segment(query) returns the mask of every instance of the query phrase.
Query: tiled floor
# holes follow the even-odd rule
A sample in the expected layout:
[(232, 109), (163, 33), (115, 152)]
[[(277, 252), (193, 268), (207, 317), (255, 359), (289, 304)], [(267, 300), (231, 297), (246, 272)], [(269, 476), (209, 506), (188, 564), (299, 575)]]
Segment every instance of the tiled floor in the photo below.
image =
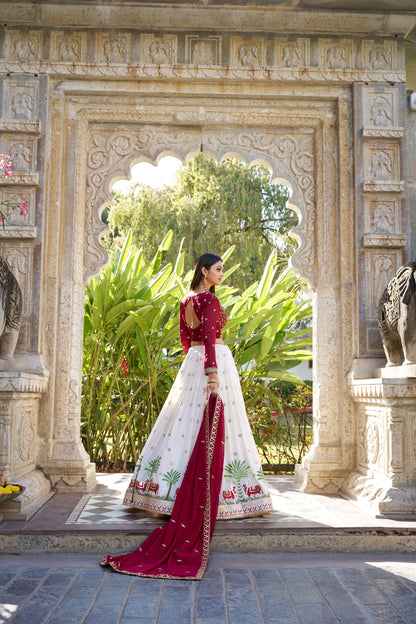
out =
[[(123, 505), (124, 494), (131, 476), (127, 474), (102, 474), (97, 476), (98, 485), (95, 491), (90, 495), (86, 495), (82, 497), (66, 521), (65, 525), (92, 525), (133, 523), (144, 525), (154, 525), (159, 519), (161, 523), (166, 520), (167, 516), (157, 516), (135, 509), (130, 509)], [(261, 517), (244, 519), (244, 524), (273, 523), (291, 522), (300, 523), (305, 522), (302, 517), (276, 510)], [(272, 493), (277, 491), (271, 487)]]
[[(338, 495), (305, 494), (296, 489), (293, 478), (289, 476), (268, 476), (267, 480), (273, 501), (274, 511), (261, 517), (221, 522), (221, 527), (261, 526), (265, 527), (280, 526), (306, 527), (317, 526), (348, 527), (385, 527), (416, 528), (416, 518), (408, 517), (402, 519), (376, 518), (350, 501)], [(83, 495), (70, 512), (65, 521), (65, 526), (112, 525), (136, 525), (153, 527), (164, 522), (168, 517), (153, 515), (147, 512), (127, 508), (122, 504), (124, 493), (130, 479), (131, 474), (98, 474), (97, 479), (98, 485), (91, 494)]]

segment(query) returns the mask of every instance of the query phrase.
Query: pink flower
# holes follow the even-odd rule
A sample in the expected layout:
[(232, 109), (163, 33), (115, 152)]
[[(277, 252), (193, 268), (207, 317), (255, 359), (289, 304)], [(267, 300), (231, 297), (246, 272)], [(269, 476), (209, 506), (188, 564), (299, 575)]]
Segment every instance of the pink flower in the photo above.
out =
[(28, 204), (26, 200), (22, 205), (21, 208), (21, 215), (25, 216), (27, 212), (28, 208)]

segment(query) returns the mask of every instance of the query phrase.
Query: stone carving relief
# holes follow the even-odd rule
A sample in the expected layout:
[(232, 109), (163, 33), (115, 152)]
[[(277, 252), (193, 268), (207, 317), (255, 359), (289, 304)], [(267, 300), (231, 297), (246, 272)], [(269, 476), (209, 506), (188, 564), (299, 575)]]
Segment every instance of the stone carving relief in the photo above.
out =
[(371, 160), (370, 170), (370, 174), (371, 178), (376, 180), (380, 179), (383, 180), (387, 180), (392, 178), (393, 168), (393, 160), (392, 156), (389, 152), (382, 150), (376, 151)]
[(404, 134), (404, 127), (398, 127), (398, 95), (396, 87), (388, 87), (384, 86), (383, 90), (367, 87), (363, 89), (363, 112), (364, 118), (363, 137), (390, 138), (401, 138)]
[(112, 64), (113, 63), (126, 63), (129, 61), (130, 51), (130, 41), (131, 37), (130, 34), (126, 34), (114, 36), (101, 33), (97, 33), (97, 57), (100, 62)]
[[(0, 191), (1, 195), (1, 200), (7, 200), (8, 204), (7, 206), (1, 206), (6, 218), (7, 227), (13, 224), (25, 225), (34, 223), (34, 217), (35, 197), (36, 193), (35, 189), (26, 188), (23, 190), (17, 190), (13, 187), (9, 188), (5, 188)], [(25, 215), (22, 215), (20, 210), (18, 209), (26, 200), (28, 204), (28, 209)], [(0, 227), (0, 238), (6, 230)]]
[(15, 174), (22, 173), (26, 174), (30, 173), (36, 169), (36, 156), (37, 138), (17, 135), (6, 135), (3, 140), (3, 148), (5, 152), (9, 154), (14, 166), (14, 173), (12, 181), (16, 184), (17, 182)]
[(391, 98), (389, 98), (384, 95), (379, 95), (372, 98), (370, 102), (370, 113), (369, 120), (372, 125), (377, 126), (382, 126), (384, 127), (393, 126), (393, 111), (392, 107)]
[(10, 460), (10, 442), (11, 420), (10, 411), (8, 407), (7, 403), (1, 402), (0, 405), (0, 471), (6, 471), (10, 468), (9, 464)]
[(363, 236), (363, 245), (366, 247), (393, 247), (404, 248), (406, 244), (406, 237), (400, 233), (401, 216), (400, 199), (390, 200), (372, 199), (366, 198), (365, 201), (364, 224), (366, 233)]
[(384, 41), (380, 43), (376, 43), (371, 40), (363, 40), (362, 45), (362, 58), (363, 66), (377, 71), (395, 68), (396, 63), (397, 51), (397, 46), (396, 41), (392, 40)]
[[(110, 200), (108, 185), (109, 179), (121, 174), (129, 174), (131, 158), (141, 153), (153, 159), (163, 150), (174, 147), (185, 157), (187, 153), (198, 150), (200, 143), (200, 131), (183, 129), (156, 129), (151, 126), (144, 126), (140, 131), (129, 133), (96, 131), (91, 134), (88, 160), (87, 191), (88, 212), (85, 227), (85, 249), (84, 253), (85, 281), (98, 272), (106, 259), (105, 252), (99, 243), (99, 236), (105, 227), (98, 214), (99, 207)], [(315, 204), (314, 195), (314, 159), (313, 134), (285, 135), (276, 137), (273, 133), (223, 133), (218, 131), (203, 140), (208, 149), (219, 157), (228, 151), (240, 151), (244, 154), (267, 158), (276, 164), (276, 170), (285, 171), (289, 179), (296, 180), (304, 205), (305, 216), (297, 230), (304, 243), (296, 254), (296, 264), (304, 277), (308, 278), (313, 283), (313, 276), (315, 268), (314, 235)]]
[(302, 240), (302, 246), (295, 253), (292, 259), (294, 266), (298, 267), (304, 277), (314, 283), (315, 259), (315, 245), (314, 241), (315, 229), (315, 204), (314, 171), (315, 161), (312, 136), (291, 134), (292, 135), (274, 136), (270, 134), (242, 132), (238, 133), (222, 133), (214, 134), (209, 138), (208, 143), (214, 153), (218, 154), (225, 153), (227, 149), (233, 148), (240, 152), (256, 153), (269, 158), (271, 162), (276, 162), (276, 171), (283, 166), (288, 173), (289, 179), (294, 179), (299, 187), (304, 201), (303, 209), (305, 213), (301, 223), (296, 229)]
[(416, 365), (416, 284), (415, 280), (416, 262), (412, 262), (400, 267), (394, 276), (386, 286), (379, 301), (378, 314), (378, 320), (379, 328), (387, 361), (387, 366)]
[(368, 200), (368, 217), (370, 222), (367, 231), (393, 233), (399, 231), (399, 215), (400, 207), (399, 200), (376, 200)]
[(32, 122), (38, 118), (38, 80), (29, 78), (25, 76), (24, 80), (13, 78), (7, 78), (4, 82), (4, 100), (5, 104), (4, 111), (4, 119), (11, 120), (18, 122)]
[(379, 451), (379, 432), (376, 420), (375, 418), (368, 418), (366, 428), (366, 434), (365, 441), (367, 462), (370, 464), (376, 464), (378, 459)]
[(35, 61), (41, 58), (41, 46), (43, 38), (43, 31), (29, 31), (28, 33), (15, 30), (6, 31), (6, 54), (7, 58), (14, 59), (25, 62), (30, 61)]
[(291, 67), (308, 67), (310, 64), (310, 43), (309, 39), (302, 39), (300, 38), (295, 41), (291, 41), (277, 40), (275, 43), (275, 62), (277, 66), (290, 68)]
[(34, 461), (34, 454), (36, 438), (36, 414), (31, 410), (27, 410), (23, 412), (18, 411), (18, 418), (20, 422), (17, 428), (18, 434), (18, 450), (20, 462), (18, 463), (26, 463), (31, 460)]
[(221, 46), (221, 37), (214, 36), (203, 38), (195, 36), (186, 36), (186, 59), (188, 63), (195, 65), (217, 65), (221, 64), (222, 51)]
[(23, 312), (18, 341), (18, 345), (22, 348), (28, 348), (30, 345), (30, 324), (28, 320), (32, 310), (31, 300), (32, 286), (32, 248), (28, 246), (13, 247), (3, 243), (0, 248), (0, 254), (6, 261), (17, 280), (22, 291), (23, 297)]
[(266, 65), (265, 54), (265, 41), (262, 39), (235, 37), (231, 37), (230, 48), (230, 64), (234, 66), (240, 66), (246, 68), (262, 67)]
[(318, 39), (319, 59), (320, 66), (332, 69), (341, 69), (354, 68), (353, 40), (343, 40), (337, 44), (329, 39)]
[(105, 228), (98, 213), (100, 207), (111, 199), (108, 188), (109, 176), (114, 177), (119, 173), (128, 174), (132, 157), (140, 153), (144, 153), (151, 157), (170, 147), (176, 147), (179, 151), (184, 150), (185, 154), (193, 149), (198, 150), (200, 143), (200, 132), (182, 130), (174, 132), (159, 130), (145, 126), (139, 132), (125, 133), (115, 132), (107, 133), (98, 131), (91, 133), (88, 161), (89, 172), (87, 176), (87, 198), (88, 212), (85, 225), (85, 249), (84, 253), (85, 281), (97, 273), (106, 261), (107, 253), (99, 243), (99, 236)]
[(68, 63), (74, 63), (86, 61), (87, 45), (87, 32), (75, 32), (70, 34), (59, 31), (51, 31), (51, 58), (57, 61)]
[(398, 482), (402, 482), (406, 480), (404, 462), (404, 450), (403, 446), (404, 436), (404, 424), (402, 415), (395, 410), (394, 412), (389, 415), (387, 424), (391, 448), (391, 453), (389, 458), (387, 475), (392, 481), (392, 485), (396, 485)]
[(177, 64), (177, 35), (164, 35), (158, 36), (150, 34), (145, 34), (141, 36), (141, 58), (143, 63), (147, 63), (159, 65)]
[(396, 192), (402, 190), (403, 184), (400, 180), (400, 147), (398, 144), (384, 145), (366, 144), (363, 149), (365, 178), (364, 187), (364, 191), (391, 191)]
[(386, 286), (396, 271), (401, 262), (402, 253), (401, 249), (384, 251), (374, 249), (366, 252), (366, 312), (366, 317), (368, 320), (377, 319), (378, 304)]

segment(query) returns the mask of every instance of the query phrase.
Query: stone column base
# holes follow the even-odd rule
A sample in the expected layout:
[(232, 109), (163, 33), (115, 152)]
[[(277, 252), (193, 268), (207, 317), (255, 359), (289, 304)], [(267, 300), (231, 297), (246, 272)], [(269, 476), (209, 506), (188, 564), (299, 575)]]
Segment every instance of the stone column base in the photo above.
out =
[[(0, 469), (8, 483), (16, 483), (26, 488), (22, 494), (11, 501), (7, 501), (0, 506), (1, 512), (5, 518), (27, 520), (36, 512), (53, 493), (51, 489), (51, 483), (37, 465), (39, 401), (47, 389), (48, 377), (17, 370), (1, 370), (0, 375)], [(7, 364), (9, 368), (17, 368), (13, 360)]]
[(377, 515), (407, 515), (416, 513), (416, 456), (414, 450), (414, 442), (416, 438), (416, 381), (414, 367), (387, 367), (378, 378), (351, 381), (351, 393), (356, 403), (357, 423), (357, 452), (356, 469), (349, 476), (342, 488), (343, 493)]
[(309, 493), (335, 493), (339, 491), (349, 471), (343, 466), (341, 459), (341, 450), (340, 446), (318, 446), (312, 445), (308, 453), (303, 459), (302, 464), (296, 465), (295, 470), (295, 482), (300, 490)]
[(360, 506), (370, 511), (377, 516), (382, 515), (391, 515), (395, 516), (405, 514), (416, 514), (416, 487), (382, 487), (375, 479), (354, 471), (348, 479), (342, 488), (342, 492), (354, 501), (357, 501)]
[(84, 466), (74, 462), (75, 465), (71, 465), (69, 460), (64, 467), (61, 465), (57, 466), (53, 464), (48, 465), (47, 470), (48, 477), (51, 479), (53, 486), (59, 490), (73, 490), (90, 491), (96, 486), (95, 468), (95, 464), (89, 462)]
[(314, 470), (307, 469), (301, 464), (297, 464), (295, 467), (295, 482), (297, 486), (301, 491), (309, 493), (322, 493), (329, 494), (339, 492), (343, 482), (344, 478), (341, 474), (332, 474), (322, 471), (321, 473), (318, 469)]
[(33, 471), (18, 478), (11, 480), (15, 483), (26, 488), (23, 493), (11, 501), (7, 501), (0, 506), (0, 510), (4, 520), (29, 520), (34, 514), (48, 499), (54, 495), (50, 482), (38, 469)]

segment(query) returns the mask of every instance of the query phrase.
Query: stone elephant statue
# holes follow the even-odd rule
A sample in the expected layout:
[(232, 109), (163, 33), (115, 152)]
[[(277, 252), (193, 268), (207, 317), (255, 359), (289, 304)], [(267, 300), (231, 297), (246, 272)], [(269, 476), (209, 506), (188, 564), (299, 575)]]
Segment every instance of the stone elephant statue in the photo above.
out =
[(17, 342), (19, 332), (22, 313), (22, 293), (17, 280), (9, 268), (7, 263), (0, 255), (0, 360), (12, 360)]
[(378, 311), (378, 324), (387, 360), (387, 366), (394, 366), (416, 364), (416, 284), (415, 280), (416, 262), (412, 262), (399, 268), (394, 276), (385, 289), (380, 299)]

